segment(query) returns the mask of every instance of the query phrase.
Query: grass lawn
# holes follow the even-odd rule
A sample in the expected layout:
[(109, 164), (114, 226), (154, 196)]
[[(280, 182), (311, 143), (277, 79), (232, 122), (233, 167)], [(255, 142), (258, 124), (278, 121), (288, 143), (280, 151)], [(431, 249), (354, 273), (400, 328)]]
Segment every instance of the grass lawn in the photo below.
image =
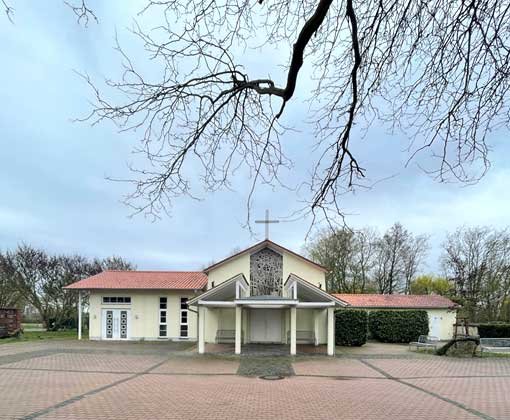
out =
[(508, 352), (500, 352), (502, 353), (495, 352), (484, 352), (482, 356), (480, 352), (477, 352), (477, 355), (483, 358), (506, 358), (510, 357), (510, 353)]
[(44, 331), (43, 324), (41, 323), (22, 323), (22, 328), (26, 331)]
[[(65, 331), (26, 331), (22, 336), (18, 338), (14, 337), (5, 338), (0, 340), (0, 345), (2, 344), (18, 342), (39, 340), (56, 339), (77, 339), (77, 331), (73, 330), (67, 330)], [(84, 339), (88, 339), (87, 332), (81, 337)]]

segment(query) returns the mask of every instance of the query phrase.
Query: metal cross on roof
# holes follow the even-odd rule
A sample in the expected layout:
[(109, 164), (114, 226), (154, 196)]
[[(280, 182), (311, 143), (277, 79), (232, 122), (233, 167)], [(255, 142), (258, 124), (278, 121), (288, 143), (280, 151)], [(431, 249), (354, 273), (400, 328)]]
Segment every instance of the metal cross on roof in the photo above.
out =
[(269, 224), (272, 223), (279, 223), (279, 220), (270, 220), (269, 217), (269, 211), (270, 210), (266, 209), (265, 214), (265, 219), (263, 220), (255, 220), (255, 223), (264, 223), (265, 225), (265, 238), (266, 240), (269, 239)]

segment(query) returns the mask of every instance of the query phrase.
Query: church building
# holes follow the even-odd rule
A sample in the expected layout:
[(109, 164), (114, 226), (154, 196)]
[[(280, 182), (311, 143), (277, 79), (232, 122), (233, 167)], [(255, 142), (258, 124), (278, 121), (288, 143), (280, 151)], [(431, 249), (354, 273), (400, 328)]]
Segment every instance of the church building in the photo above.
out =
[(278, 343), (288, 345), (290, 355), (296, 354), (296, 344), (326, 345), (328, 355), (334, 355), (334, 309), (349, 305), (326, 291), (325, 268), (294, 252), (266, 239), (201, 271), (106, 271), (67, 286), (68, 290), (78, 290), (80, 294), (80, 319), (83, 293), (87, 293), (89, 301), (89, 338), (95, 340), (196, 340), (199, 354), (206, 352), (208, 343), (234, 343), (235, 354), (242, 354), (243, 345), (250, 343)]

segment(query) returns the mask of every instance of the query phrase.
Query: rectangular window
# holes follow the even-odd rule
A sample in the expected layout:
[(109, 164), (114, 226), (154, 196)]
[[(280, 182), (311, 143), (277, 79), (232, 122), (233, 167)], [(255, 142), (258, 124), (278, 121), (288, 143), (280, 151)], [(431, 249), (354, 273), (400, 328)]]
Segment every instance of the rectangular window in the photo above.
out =
[(164, 325), (160, 324), (159, 329), (159, 336), (162, 337), (167, 337), (167, 325)]
[(188, 326), (186, 325), (181, 325), (180, 332), (181, 337), (186, 337), (187, 339), (188, 335)]
[(159, 337), (167, 337), (167, 297), (160, 297), (159, 302)]
[(102, 298), (103, 305), (104, 304), (131, 304), (131, 297), (126, 297), (110, 296), (106, 296)]
[(188, 298), (186, 297), (181, 297), (180, 302), (180, 337), (185, 338), (189, 337), (188, 336)]
[(181, 310), (186, 309), (187, 311), (188, 307), (188, 303), (187, 305), (188, 298), (181, 298)]

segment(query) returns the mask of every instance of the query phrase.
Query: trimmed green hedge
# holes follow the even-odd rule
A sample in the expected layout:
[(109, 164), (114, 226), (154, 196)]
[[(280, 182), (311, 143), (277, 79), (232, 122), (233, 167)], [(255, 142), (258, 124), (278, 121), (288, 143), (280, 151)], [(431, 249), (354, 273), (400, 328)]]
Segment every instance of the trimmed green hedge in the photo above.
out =
[(429, 330), (428, 313), (424, 310), (376, 310), (369, 313), (369, 327), (372, 337), (382, 342), (397, 343), (408, 343), (412, 341), (416, 341), (420, 335), (428, 335)]
[(510, 338), (510, 323), (486, 323), (484, 324), (478, 324), (478, 331), (480, 338)]
[(337, 345), (352, 346), (361, 346), (366, 343), (367, 339), (368, 323), (368, 315), (365, 310), (349, 309), (335, 311), (335, 341)]

